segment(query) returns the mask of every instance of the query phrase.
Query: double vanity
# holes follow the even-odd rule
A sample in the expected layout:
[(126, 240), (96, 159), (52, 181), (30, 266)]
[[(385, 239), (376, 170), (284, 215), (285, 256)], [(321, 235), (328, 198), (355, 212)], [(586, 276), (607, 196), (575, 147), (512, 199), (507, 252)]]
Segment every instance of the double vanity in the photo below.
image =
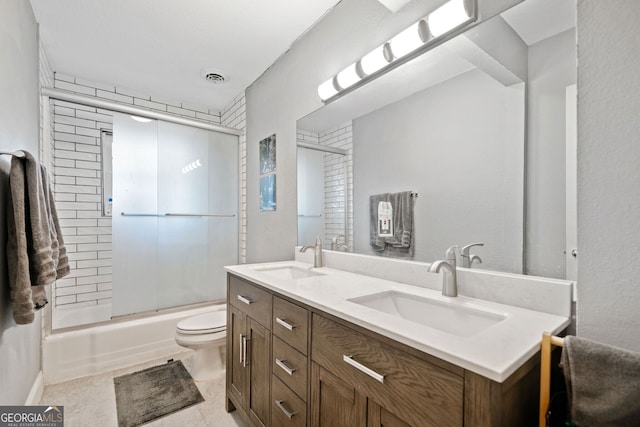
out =
[(537, 425), (539, 366), (539, 345), (542, 332), (559, 333), (570, 324), (571, 282), (459, 268), (460, 295), (456, 297), (442, 296), (442, 276), (427, 272), (428, 264), (325, 251), (327, 267), (314, 268), (301, 253), (296, 261), (228, 266), (227, 385), (227, 410), (237, 409), (251, 425), (260, 426), (516, 426)]

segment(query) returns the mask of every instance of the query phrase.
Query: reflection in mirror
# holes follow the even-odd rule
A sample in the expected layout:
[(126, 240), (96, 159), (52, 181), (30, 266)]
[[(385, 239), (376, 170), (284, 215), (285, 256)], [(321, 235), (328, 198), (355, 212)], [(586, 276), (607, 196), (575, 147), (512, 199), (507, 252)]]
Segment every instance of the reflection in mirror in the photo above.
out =
[(347, 219), (352, 217), (351, 202), (352, 198), (346, 188), (353, 188), (348, 178), (351, 161), (351, 125), (344, 127), (338, 126), (337, 128), (318, 134), (303, 131), (298, 133), (297, 176), (298, 196), (298, 240), (301, 245), (313, 244), (317, 236), (321, 238), (326, 249), (348, 251), (352, 250), (352, 227), (346, 225), (353, 222)]
[[(526, 0), (513, 8), (475, 27), (298, 121), (298, 135), (317, 135), (315, 142), (322, 144), (319, 136), (343, 126), (352, 128), (353, 168), (348, 168), (348, 179), (353, 181), (353, 220), (347, 221), (346, 228), (354, 231), (347, 239), (354, 252), (387, 255), (373, 250), (371, 245), (369, 197), (379, 193), (411, 191), (421, 194), (415, 205), (414, 260), (431, 262), (442, 258), (447, 247), (478, 242), (486, 243), (472, 251), (484, 261), (472, 267), (563, 278), (567, 269), (565, 233), (575, 219), (567, 217), (570, 188), (565, 165), (572, 153), (565, 154), (565, 131), (572, 126), (565, 111), (576, 99), (567, 98), (567, 88), (576, 83), (575, 0)], [(299, 244), (309, 244), (309, 237), (299, 234)]]

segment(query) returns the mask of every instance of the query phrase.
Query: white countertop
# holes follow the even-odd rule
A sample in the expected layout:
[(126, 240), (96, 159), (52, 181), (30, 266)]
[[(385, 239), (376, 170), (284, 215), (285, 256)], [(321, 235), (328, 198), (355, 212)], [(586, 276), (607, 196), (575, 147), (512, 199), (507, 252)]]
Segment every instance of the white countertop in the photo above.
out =
[[(506, 379), (539, 350), (542, 332), (558, 333), (570, 324), (570, 318), (463, 296), (454, 297), (456, 303), (473, 305), (506, 315), (505, 319), (468, 337), (451, 334), (349, 301), (349, 299), (391, 290), (445, 302), (453, 298), (440, 295), (439, 291), (324, 267), (316, 269), (305, 263), (294, 261), (228, 266), (224, 268), (229, 272), (261, 285), (266, 288), (353, 323), (498, 382)], [(276, 279), (262, 268), (293, 266), (304, 269), (310, 269), (323, 275), (299, 279)]]

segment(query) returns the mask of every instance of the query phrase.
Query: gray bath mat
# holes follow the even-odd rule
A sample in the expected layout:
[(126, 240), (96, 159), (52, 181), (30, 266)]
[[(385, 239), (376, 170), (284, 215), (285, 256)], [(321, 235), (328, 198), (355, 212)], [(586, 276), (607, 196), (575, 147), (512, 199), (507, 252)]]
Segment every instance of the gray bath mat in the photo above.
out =
[(205, 401), (185, 367), (179, 360), (133, 373), (114, 378), (118, 423), (119, 427), (135, 427), (193, 405)]

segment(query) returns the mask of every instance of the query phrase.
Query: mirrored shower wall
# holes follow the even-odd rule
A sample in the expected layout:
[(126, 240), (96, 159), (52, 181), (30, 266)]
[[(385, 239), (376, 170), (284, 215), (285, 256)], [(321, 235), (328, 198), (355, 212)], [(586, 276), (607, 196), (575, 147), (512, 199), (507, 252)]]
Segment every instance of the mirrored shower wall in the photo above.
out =
[(226, 296), (226, 281), (223, 266), (237, 263), (238, 243), (238, 136), (149, 119), (142, 121), (129, 115), (115, 113), (113, 125), (113, 196), (112, 200), (113, 258), (112, 315), (118, 316), (222, 299)]

